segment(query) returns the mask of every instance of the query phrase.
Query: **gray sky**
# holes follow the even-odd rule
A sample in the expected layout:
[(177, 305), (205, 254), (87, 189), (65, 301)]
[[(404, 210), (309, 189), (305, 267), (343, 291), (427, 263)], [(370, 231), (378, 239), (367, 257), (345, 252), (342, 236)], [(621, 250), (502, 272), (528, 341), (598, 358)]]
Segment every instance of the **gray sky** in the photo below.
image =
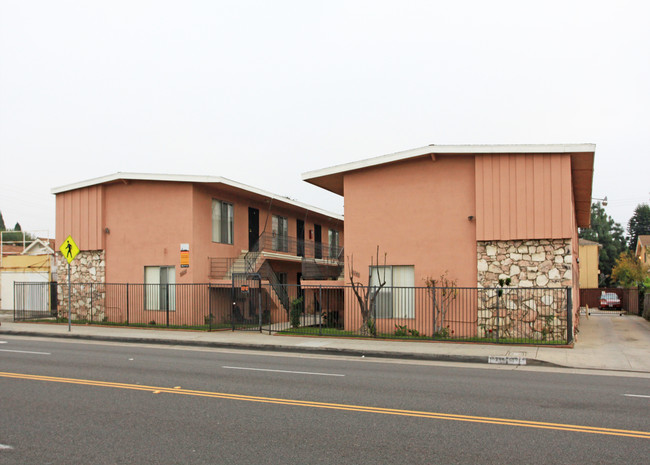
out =
[(54, 231), (54, 199), (50, 188), (120, 171), (222, 176), (340, 213), (343, 199), (299, 180), (302, 172), (431, 144), (552, 143), (597, 143), (593, 195), (610, 199), (606, 211), (625, 227), (637, 203), (650, 201), (650, 26), (650, 2), (644, 1), (353, 1), (136, 1), (0, 1), (0, 208), (8, 227), (19, 221), (24, 229)]

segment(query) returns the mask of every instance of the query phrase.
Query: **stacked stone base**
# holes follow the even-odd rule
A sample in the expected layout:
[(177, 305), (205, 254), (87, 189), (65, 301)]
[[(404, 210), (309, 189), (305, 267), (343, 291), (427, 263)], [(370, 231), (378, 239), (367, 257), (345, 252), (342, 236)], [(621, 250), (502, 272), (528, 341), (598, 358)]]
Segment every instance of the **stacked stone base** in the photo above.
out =
[[(81, 251), (72, 262), (70, 267), (71, 275), (71, 316), (73, 320), (81, 320), (97, 322), (102, 322), (105, 318), (105, 302), (106, 298), (105, 279), (105, 253), (102, 249), (92, 251)], [(68, 264), (61, 254), (57, 253), (58, 262), (57, 266), (58, 278), (58, 287), (57, 291), (58, 303), (58, 313), (60, 317), (67, 317), (68, 311)]]
[[(570, 238), (553, 240), (501, 241), (481, 241), (477, 242), (478, 280), (479, 291), (478, 314), (478, 337), (491, 338), (531, 339), (541, 341), (556, 341), (565, 340), (567, 336), (567, 292), (565, 288), (572, 285), (572, 259)], [(504, 283), (509, 279), (510, 284)]]

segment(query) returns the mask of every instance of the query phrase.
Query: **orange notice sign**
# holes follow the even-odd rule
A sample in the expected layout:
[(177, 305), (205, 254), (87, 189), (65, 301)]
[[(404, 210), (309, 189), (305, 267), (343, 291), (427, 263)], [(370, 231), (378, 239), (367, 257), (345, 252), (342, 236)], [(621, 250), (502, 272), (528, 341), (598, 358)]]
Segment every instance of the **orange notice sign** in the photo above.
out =
[(180, 245), (180, 267), (183, 268), (189, 268), (189, 264), (190, 260), (189, 255), (189, 244), (184, 243)]

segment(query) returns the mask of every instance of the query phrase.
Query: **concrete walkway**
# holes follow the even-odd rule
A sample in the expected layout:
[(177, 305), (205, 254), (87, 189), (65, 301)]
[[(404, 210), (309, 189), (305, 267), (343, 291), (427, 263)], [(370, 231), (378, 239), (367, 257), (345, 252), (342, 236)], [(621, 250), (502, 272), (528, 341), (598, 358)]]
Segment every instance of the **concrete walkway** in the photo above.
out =
[(492, 344), (377, 340), (357, 338), (305, 337), (270, 335), (257, 332), (235, 331), (220, 331), (208, 332), (133, 328), (87, 325), (73, 325), (70, 333), (66, 324), (1, 322), (0, 335), (14, 335), (71, 338), (112, 341), (199, 346), (312, 353), (416, 359), (458, 362), (487, 363), (492, 356), (492, 362), (507, 362), (514, 363), (525, 357), (527, 365), (543, 365), (585, 369), (611, 370), (644, 373), (650, 374), (650, 322), (636, 316), (593, 311), (589, 316), (582, 314), (576, 343), (573, 348), (500, 345)]

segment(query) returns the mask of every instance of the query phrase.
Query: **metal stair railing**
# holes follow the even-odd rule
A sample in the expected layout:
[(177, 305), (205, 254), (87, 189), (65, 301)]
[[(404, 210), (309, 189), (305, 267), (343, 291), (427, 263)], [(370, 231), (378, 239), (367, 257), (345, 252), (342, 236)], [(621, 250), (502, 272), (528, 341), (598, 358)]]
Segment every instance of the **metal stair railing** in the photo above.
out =
[(271, 286), (279, 300), (281, 304), (284, 308), (287, 313), (290, 307), (289, 296), (285, 285), (282, 284), (278, 279), (276, 274), (271, 266), (268, 261), (264, 261), (260, 267), (258, 271), (261, 277), (268, 280)]

